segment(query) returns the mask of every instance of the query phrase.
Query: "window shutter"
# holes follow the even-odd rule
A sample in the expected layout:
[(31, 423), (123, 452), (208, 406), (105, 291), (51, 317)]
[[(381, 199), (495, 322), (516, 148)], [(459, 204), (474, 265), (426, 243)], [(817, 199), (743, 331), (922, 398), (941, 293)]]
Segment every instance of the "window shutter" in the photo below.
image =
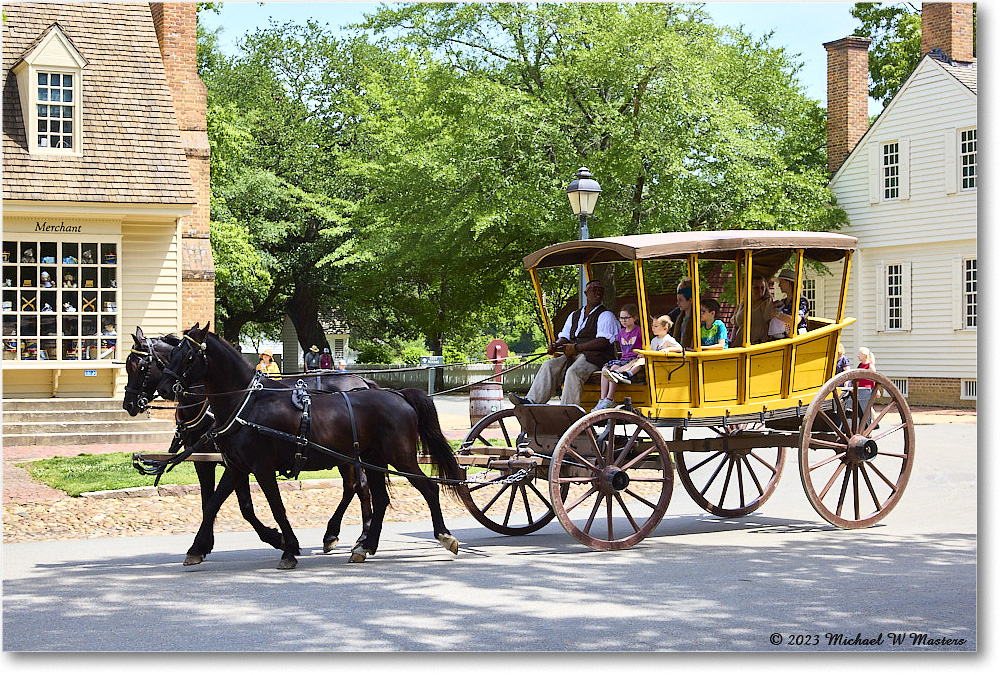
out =
[(870, 204), (876, 204), (882, 201), (881, 147), (883, 145), (879, 142), (874, 142), (869, 145), (869, 178)]
[(876, 332), (884, 332), (886, 329), (886, 306), (887, 302), (886, 291), (886, 269), (884, 263), (880, 262), (877, 266), (875, 302), (876, 306)]
[(953, 194), (957, 192), (957, 179), (958, 175), (957, 160), (957, 152), (958, 136), (957, 129), (953, 128), (947, 131), (944, 136), (944, 182), (946, 194)]
[(902, 329), (909, 332), (912, 328), (911, 318), (912, 316), (912, 298), (911, 287), (912, 281), (911, 268), (912, 264), (910, 261), (902, 262), (902, 271), (903, 275), (902, 284), (903, 288), (902, 293)]
[(899, 140), (899, 178), (900, 182), (899, 193), (899, 200), (909, 200), (909, 183), (910, 171), (909, 140), (905, 138)]
[(957, 258), (952, 261), (951, 282), (952, 292), (951, 297), (951, 301), (953, 313), (953, 330), (963, 330), (965, 319), (964, 288), (965, 279), (964, 276), (964, 260), (961, 258)]

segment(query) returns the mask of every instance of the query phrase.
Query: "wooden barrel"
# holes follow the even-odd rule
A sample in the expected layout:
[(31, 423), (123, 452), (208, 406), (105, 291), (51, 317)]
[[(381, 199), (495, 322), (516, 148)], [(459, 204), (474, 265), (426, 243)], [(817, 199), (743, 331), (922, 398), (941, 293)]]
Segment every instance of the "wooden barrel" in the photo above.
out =
[(494, 412), (502, 409), (503, 393), (502, 384), (493, 382), (484, 382), (473, 385), (470, 389), (470, 421), (473, 426), (483, 418)]

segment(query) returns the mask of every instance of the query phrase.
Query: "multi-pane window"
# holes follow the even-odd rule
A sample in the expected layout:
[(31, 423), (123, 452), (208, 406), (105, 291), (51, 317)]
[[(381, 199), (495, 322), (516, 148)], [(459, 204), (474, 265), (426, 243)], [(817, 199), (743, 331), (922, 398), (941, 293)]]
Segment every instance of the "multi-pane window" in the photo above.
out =
[(977, 258), (963, 260), (963, 287), (964, 327), (968, 329), (975, 328), (977, 324)]
[(903, 264), (888, 264), (886, 268), (886, 329), (891, 330), (900, 330), (904, 329), (903, 318), (903, 303), (904, 285)]
[(74, 75), (61, 73), (37, 72), (37, 96), (36, 137), (38, 148), (74, 149), (74, 107), (75, 103), (74, 90)]
[(802, 294), (807, 300), (809, 304), (809, 310), (811, 316), (816, 314), (816, 279), (804, 279), (803, 281)]
[(961, 175), (962, 182), (961, 186), (963, 190), (968, 190), (975, 189), (976, 185), (977, 163), (977, 129), (961, 130), (960, 141)]
[(898, 142), (884, 143), (882, 149), (882, 183), (883, 199), (888, 200), (900, 199), (900, 151)]

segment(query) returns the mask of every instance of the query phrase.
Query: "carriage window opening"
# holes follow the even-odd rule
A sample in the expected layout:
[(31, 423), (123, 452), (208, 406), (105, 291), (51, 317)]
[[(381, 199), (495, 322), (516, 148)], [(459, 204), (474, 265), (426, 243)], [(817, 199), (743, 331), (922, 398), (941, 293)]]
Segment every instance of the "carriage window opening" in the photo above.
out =
[(976, 188), (977, 165), (977, 129), (974, 128), (961, 131), (960, 147), (962, 190), (972, 190)]
[(883, 200), (895, 200), (900, 198), (900, 162), (899, 143), (897, 142), (883, 144), (882, 161), (882, 176)]
[(964, 328), (969, 329), (974, 329), (977, 325), (977, 259), (973, 258), (964, 260), (963, 300), (964, 314)]
[(891, 264), (886, 266), (886, 301), (887, 305), (886, 320), (886, 327), (890, 330), (903, 330), (903, 264)]

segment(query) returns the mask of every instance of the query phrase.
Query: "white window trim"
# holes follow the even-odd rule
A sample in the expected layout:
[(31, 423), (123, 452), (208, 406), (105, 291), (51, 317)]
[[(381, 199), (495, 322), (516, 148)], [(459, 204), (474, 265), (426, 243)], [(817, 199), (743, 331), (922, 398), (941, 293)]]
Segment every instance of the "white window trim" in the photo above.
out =
[[(963, 179), (962, 172), (963, 167), (961, 161), (962, 157), (961, 146), (962, 141), (961, 138), (963, 132), (974, 131), (978, 132), (976, 125), (962, 128), (956, 130), (957, 156), (955, 171), (956, 171), (957, 191), (964, 193), (976, 192), (976, 186), (970, 187), (965, 187), (961, 184)], [(976, 152), (975, 152), (977, 163), (976, 173), (974, 176), (975, 183), (978, 183), (978, 133), (976, 133)]]
[[(903, 260), (883, 260), (877, 266), (876, 291), (877, 332), (909, 332), (912, 328), (912, 313), (911, 309), (912, 295), (912, 262)], [(887, 277), (889, 266), (900, 265), (902, 274), (901, 315), (901, 327), (888, 328), (888, 282)]]
[(960, 400), (977, 400), (977, 378), (962, 378), (961, 383)]
[[(874, 141), (869, 146), (869, 198), (871, 204), (892, 203), (909, 200), (909, 185), (910, 181), (909, 170), (909, 158), (910, 154), (908, 138), (896, 138)], [(892, 198), (885, 198), (882, 168), (882, 163), (884, 147), (893, 143), (898, 143), (899, 165), (899, 196)]]
[[(972, 255), (953, 259), (952, 285), (953, 329), (957, 331), (977, 332), (977, 326), (967, 327), (965, 321), (965, 271), (966, 261), (977, 260), (977, 256)], [(976, 300), (977, 308), (977, 325), (978, 323), (978, 264), (977, 267), (977, 296)]]
[[(28, 150), (31, 155), (82, 156), (83, 140), (83, 70), (88, 63), (57, 24), (52, 24), (36, 46), (19, 61), (12, 69), (16, 76)], [(72, 148), (39, 147), (37, 140), (38, 121), (37, 108), (39, 104), (37, 79), (40, 72), (73, 75), (74, 108), (72, 120), (74, 144)]]

